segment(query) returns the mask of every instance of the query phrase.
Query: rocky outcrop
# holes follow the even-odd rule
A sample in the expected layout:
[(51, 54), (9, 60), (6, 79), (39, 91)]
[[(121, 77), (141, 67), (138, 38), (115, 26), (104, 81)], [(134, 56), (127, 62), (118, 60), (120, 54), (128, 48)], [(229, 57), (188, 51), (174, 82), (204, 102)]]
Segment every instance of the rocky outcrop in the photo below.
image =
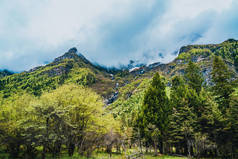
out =
[(73, 47), (74, 48), (68, 49), (70, 50), (63, 55), (57, 58), (52, 62), (57, 63), (63, 61), (61, 60), (69, 59), (80, 60), (84, 62), (86, 64), (91, 64), (90, 61), (89, 61), (80, 53), (78, 53), (77, 48)]
[(64, 75), (68, 73), (72, 67), (62, 66), (58, 66), (60, 67), (56, 67), (43, 72), (41, 73), (44, 74), (48, 74), (49, 77), (60, 76), (60, 75)]
[(188, 52), (192, 49), (208, 49), (212, 48), (217, 47), (217, 44), (209, 44), (205, 45), (189, 45), (181, 47), (179, 51), (179, 54), (186, 52)]
[(202, 69), (202, 73), (204, 78), (205, 83), (208, 85), (212, 85), (212, 78), (211, 74), (212, 70), (212, 67), (206, 67)]
[(118, 91), (115, 92), (108, 98), (104, 100), (104, 102), (107, 106), (108, 105), (112, 103), (116, 100), (117, 100), (119, 92), (118, 94)]
[(31, 69), (28, 71), (25, 72), (29, 73), (34, 72), (35, 71), (43, 67), (44, 66), (39, 66), (35, 67)]
[(56, 63), (61, 61), (65, 59), (76, 59), (80, 57), (77, 55), (77, 49), (75, 48), (70, 48), (72, 49), (68, 49), (70, 50), (63, 55), (57, 58), (52, 62), (55, 62)]

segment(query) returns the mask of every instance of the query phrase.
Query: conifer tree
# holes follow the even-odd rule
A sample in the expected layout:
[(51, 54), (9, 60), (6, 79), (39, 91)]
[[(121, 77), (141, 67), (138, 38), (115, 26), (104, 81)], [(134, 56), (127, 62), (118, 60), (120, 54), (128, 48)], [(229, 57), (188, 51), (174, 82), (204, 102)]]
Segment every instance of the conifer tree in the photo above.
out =
[(216, 96), (216, 100), (219, 105), (219, 109), (225, 114), (226, 108), (229, 108), (230, 99), (231, 95), (234, 91), (231, 78), (232, 78), (231, 73), (228, 68), (226, 64), (224, 62), (221, 57), (215, 56), (213, 62), (212, 78), (212, 83), (213, 81), (214, 85), (212, 89), (215, 96)]
[(194, 90), (190, 88), (185, 84), (183, 79), (181, 77), (177, 76), (173, 78), (172, 83), (171, 100), (171, 104), (173, 108), (173, 113), (170, 118), (171, 123), (170, 126), (170, 131), (169, 133), (172, 138), (173, 142), (174, 143), (176, 148), (176, 152), (182, 154), (191, 156), (192, 152), (192, 147), (191, 142), (193, 139), (196, 121), (196, 116), (193, 109), (192, 104), (192, 99), (190, 99), (192, 95), (191, 92), (195, 92)]
[(187, 97), (189, 100), (189, 104), (188, 102), (190, 109), (191, 107), (193, 112), (197, 117), (201, 117), (202, 109), (203, 111), (203, 106), (201, 102), (201, 100), (200, 93), (203, 88), (203, 84), (204, 80), (203, 76), (201, 72), (201, 70), (198, 65), (197, 65), (190, 60), (186, 69), (185, 70), (185, 76), (184, 74), (185, 81), (188, 86), (188, 92)]
[(233, 154), (238, 148), (238, 97), (236, 96), (237, 97), (232, 97), (231, 106), (230, 110), (228, 112), (228, 122), (227, 124), (229, 133), (229, 137), (231, 142), (231, 146), (230, 149), (232, 154), (231, 156), (233, 159)]
[(215, 122), (214, 127), (215, 127), (214, 131), (216, 135), (215, 142), (217, 143), (220, 155), (224, 157), (227, 156), (231, 157), (230, 153), (233, 152), (232, 148), (233, 150), (232, 144), (235, 138), (234, 127), (235, 123), (233, 119), (234, 118), (236, 118), (232, 112), (236, 112), (236, 104), (230, 105), (235, 102), (232, 99), (232, 95), (234, 91), (232, 79), (232, 74), (225, 63), (224, 62), (221, 57), (215, 56), (213, 61), (212, 80), (214, 84), (212, 88), (212, 91), (215, 97), (215, 101), (217, 102), (218, 106), (218, 108), (221, 112), (219, 116), (215, 118)]
[[(152, 82), (145, 94), (144, 99), (142, 110), (143, 122), (144, 125), (154, 125), (155, 130), (157, 135), (158, 134), (159, 134), (159, 138), (160, 152), (163, 153), (164, 151), (164, 143), (166, 139), (167, 132), (169, 123), (169, 118), (168, 118), (170, 111), (169, 100), (166, 94), (165, 87), (165, 85), (160, 76), (157, 72), (153, 78)], [(155, 143), (155, 152), (157, 147)]]
[(202, 85), (204, 80), (200, 69), (199, 66), (198, 66), (190, 60), (186, 69), (185, 70), (185, 76), (184, 76), (187, 83), (188, 83), (189, 87), (195, 90), (199, 94), (200, 90), (201, 92)]
[(237, 72), (238, 70), (238, 56), (237, 54), (234, 58), (234, 65)]

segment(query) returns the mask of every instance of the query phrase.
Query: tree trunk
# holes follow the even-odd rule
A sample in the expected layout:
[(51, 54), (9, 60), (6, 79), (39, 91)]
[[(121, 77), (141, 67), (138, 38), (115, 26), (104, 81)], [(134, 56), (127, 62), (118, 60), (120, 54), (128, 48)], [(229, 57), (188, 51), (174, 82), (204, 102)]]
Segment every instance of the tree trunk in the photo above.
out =
[(154, 155), (157, 156), (158, 155), (157, 144), (154, 140)]
[(69, 157), (72, 157), (74, 153), (75, 147), (76, 146), (72, 143), (69, 143), (68, 152)]
[(34, 150), (35, 150), (31, 145), (27, 145), (26, 147), (26, 151), (24, 157), (25, 155), (25, 159), (34, 159), (35, 155)]
[(42, 157), (40, 158), (45, 159), (46, 150), (46, 146), (45, 145), (43, 146)]
[(18, 157), (20, 150), (20, 144), (10, 144), (8, 148), (9, 154), (10, 152), (10, 157), (9, 155), (10, 159), (14, 159)]
[(175, 146), (175, 153), (178, 154), (180, 153), (179, 149), (179, 145), (177, 143)]
[(117, 153), (121, 153), (121, 146), (119, 145), (117, 145)]
[(186, 157), (188, 154), (188, 147), (186, 142), (185, 141), (183, 148), (183, 153)]
[(73, 156), (75, 149), (75, 144), (73, 140), (74, 140), (74, 137), (71, 133), (68, 137), (68, 145), (67, 143), (68, 150), (68, 154), (71, 158)]
[(142, 145), (141, 138), (139, 138), (139, 143), (140, 151), (142, 154)]
[(46, 118), (46, 140), (45, 138), (43, 142), (43, 146), (42, 157), (40, 158), (45, 159), (46, 151), (47, 151), (47, 147), (48, 143), (47, 144), (49, 137), (48, 138), (49, 134), (49, 118)]
[(164, 147), (162, 139), (160, 142), (160, 147), (159, 147), (161, 155), (162, 154), (164, 154)]
[(111, 159), (112, 153), (112, 145), (108, 145), (106, 150), (107, 154), (108, 152)]
[(190, 149), (191, 151), (190, 147), (189, 143), (188, 145), (187, 143), (188, 156), (188, 158), (191, 158), (191, 154)]

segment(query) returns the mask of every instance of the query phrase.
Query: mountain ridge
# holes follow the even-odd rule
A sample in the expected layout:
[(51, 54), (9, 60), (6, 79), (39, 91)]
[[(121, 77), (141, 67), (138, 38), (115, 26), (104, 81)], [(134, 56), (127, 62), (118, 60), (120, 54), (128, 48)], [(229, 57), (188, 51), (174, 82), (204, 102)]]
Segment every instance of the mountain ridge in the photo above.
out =
[(4, 70), (0, 70), (0, 78), (2, 78), (6, 76), (8, 76), (14, 74), (14, 73), (6, 69), (2, 69)]
[(92, 63), (88, 60), (80, 53), (79, 54), (76, 47), (72, 48), (61, 56), (57, 57), (50, 63), (43, 66), (39, 66), (24, 72), (12, 74), (14, 75), (8, 74), (0, 79), (0, 96), (7, 98), (14, 92), (26, 91), (35, 95), (39, 96), (42, 92), (54, 89), (62, 85), (62, 84), (73, 83), (79, 84), (90, 88), (100, 95), (105, 99), (105, 103), (109, 104), (115, 101), (120, 95), (119, 89), (125, 87), (134, 81), (146, 79), (150, 79), (155, 72), (160, 72), (165, 77), (169, 79), (175, 75), (179, 74), (183, 74), (187, 63), (191, 60), (199, 65), (201, 69), (207, 84), (211, 83), (212, 60), (214, 55), (218, 55), (222, 57), (228, 65), (231, 71), (234, 72), (234, 76), (237, 76), (237, 71), (236, 58), (238, 62), (238, 41), (233, 39), (229, 39), (219, 44), (197, 45), (189, 45), (181, 47), (178, 55), (172, 62), (165, 64), (158, 62), (147, 66), (143, 65), (133, 66), (133, 62), (129, 67), (121, 69), (107, 68)]

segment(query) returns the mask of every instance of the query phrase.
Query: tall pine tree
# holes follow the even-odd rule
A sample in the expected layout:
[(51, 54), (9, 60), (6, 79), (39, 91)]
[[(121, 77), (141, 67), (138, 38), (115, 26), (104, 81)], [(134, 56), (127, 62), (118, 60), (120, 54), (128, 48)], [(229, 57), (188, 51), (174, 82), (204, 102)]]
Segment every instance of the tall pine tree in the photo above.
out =
[(237, 153), (235, 157), (234, 154), (234, 152), (238, 150), (238, 98), (237, 96), (233, 96), (235, 97), (232, 97), (232, 100), (230, 104), (230, 108), (227, 114), (228, 116), (228, 123), (226, 124), (228, 128), (230, 141), (230, 145), (231, 157), (233, 158), (238, 157), (238, 155)]
[(220, 110), (221, 114), (217, 121), (218, 122), (214, 125), (217, 127), (215, 132), (217, 133), (216, 141), (219, 151), (220, 155), (223, 157), (227, 156), (231, 157), (232, 148), (232, 144), (235, 138), (233, 140), (234, 124), (234, 120), (231, 120), (234, 118), (234, 114), (230, 112), (235, 112), (236, 110), (236, 104), (231, 108), (232, 99), (232, 95), (234, 91), (232, 79), (232, 74), (225, 63), (222, 59), (221, 57), (215, 56), (213, 61), (212, 80), (214, 84), (212, 88), (213, 93), (215, 97), (215, 101), (217, 102), (219, 110)]
[(170, 118), (170, 130), (169, 134), (172, 142), (176, 149), (176, 153), (187, 155), (189, 156), (192, 155), (192, 145), (191, 145), (193, 138), (195, 128), (196, 120), (196, 115), (192, 112), (194, 112), (194, 108), (192, 104), (193, 103), (192, 92), (196, 94), (195, 90), (186, 85), (182, 77), (177, 76), (172, 79), (171, 98), (171, 104), (173, 108), (173, 113)]
[(200, 69), (199, 66), (198, 66), (190, 60), (186, 69), (185, 70), (185, 79), (188, 84), (190, 88), (194, 89), (199, 94), (200, 90), (201, 92), (202, 85), (204, 80)]
[(185, 76), (184, 74), (185, 81), (188, 86), (188, 91), (189, 93), (187, 94), (189, 101), (189, 105), (197, 116), (198, 117), (200, 117), (203, 109), (203, 105), (202, 105), (200, 97), (200, 93), (203, 88), (203, 84), (204, 80), (203, 75), (202, 75), (200, 67), (196, 64), (194, 63), (190, 60), (186, 69), (185, 70)]
[[(143, 120), (144, 125), (154, 125), (155, 131), (159, 131), (159, 133), (157, 132), (159, 139), (159, 144), (160, 152), (164, 154), (164, 143), (166, 140), (169, 122), (169, 117), (170, 109), (169, 100), (166, 94), (165, 88), (165, 84), (158, 73), (156, 73), (153, 78), (152, 82), (145, 94), (144, 99), (142, 110), (142, 114)], [(155, 143), (155, 152), (156, 150), (157, 145)]]
[(216, 96), (216, 100), (219, 105), (219, 109), (224, 113), (225, 113), (226, 109), (229, 108), (230, 99), (231, 95), (234, 91), (232, 84), (232, 79), (231, 81), (232, 76), (230, 75), (232, 75), (227, 66), (224, 62), (221, 57), (217, 56), (215, 56), (213, 62), (212, 78), (212, 83), (213, 81), (214, 85), (212, 89), (215, 96)]

